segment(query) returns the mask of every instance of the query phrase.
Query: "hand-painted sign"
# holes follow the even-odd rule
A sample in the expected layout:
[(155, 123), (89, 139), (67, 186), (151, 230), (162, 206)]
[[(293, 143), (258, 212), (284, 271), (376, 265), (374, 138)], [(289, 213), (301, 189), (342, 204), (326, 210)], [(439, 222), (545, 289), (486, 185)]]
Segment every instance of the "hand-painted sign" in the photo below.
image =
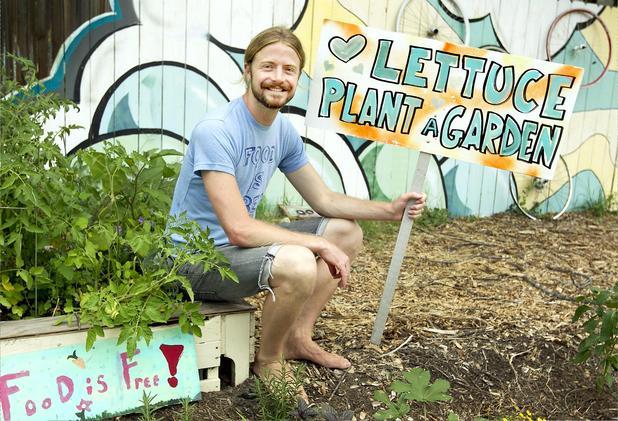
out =
[(568, 123), (584, 72), (580, 68), (410, 36), (403, 33), (390, 32), (327, 20), (323, 26), (313, 77), (306, 120), (308, 125), (332, 130), (364, 138), (407, 147), (430, 153), (550, 179), (557, 163), (561, 144), (565, 142)]
[(0, 409), (2, 421), (31, 420), (80, 420), (111, 417), (141, 407), (144, 392), (154, 397), (153, 402), (158, 404), (188, 398), (194, 400), (201, 398), (194, 338), (189, 334), (183, 334), (178, 327), (155, 330), (153, 338), (148, 346), (143, 342), (138, 343), (136, 354), (131, 360), (116, 343), (116, 339), (99, 339), (88, 353), (83, 345), (74, 345), (13, 355), (2, 356), (0, 364)]

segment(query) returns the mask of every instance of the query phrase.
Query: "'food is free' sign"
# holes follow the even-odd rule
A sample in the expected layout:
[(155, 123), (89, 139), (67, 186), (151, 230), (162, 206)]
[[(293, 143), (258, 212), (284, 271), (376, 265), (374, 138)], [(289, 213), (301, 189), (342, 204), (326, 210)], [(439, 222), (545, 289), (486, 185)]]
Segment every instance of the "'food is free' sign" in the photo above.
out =
[(568, 123), (583, 75), (583, 69), (575, 67), (426, 39), (339, 22), (326, 20), (323, 26), (311, 88), (306, 124), (364, 138), (411, 148), (430, 153), (544, 178), (551, 178), (560, 152), (560, 146), (565, 142)]

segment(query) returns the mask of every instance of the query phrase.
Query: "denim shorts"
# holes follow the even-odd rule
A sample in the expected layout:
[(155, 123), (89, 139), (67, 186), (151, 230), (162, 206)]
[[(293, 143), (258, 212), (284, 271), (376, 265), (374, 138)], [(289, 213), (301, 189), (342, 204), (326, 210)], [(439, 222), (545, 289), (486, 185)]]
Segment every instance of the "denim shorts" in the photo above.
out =
[[(222, 279), (217, 271), (211, 271), (204, 273), (200, 265), (186, 264), (180, 268), (179, 273), (188, 279), (192, 287), (196, 301), (236, 301), (242, 298), (255, 295), (262, 290), (268, 290), (275, 297), (269, 284), (272, 262), (278, 251), (282, 245), (276, 244), (267, 246), (252, 248), (243, 248), (231, 245), (223, 246), (217, 248), (228, 260), (231, 268), (236, 274), (238, 278), (238, 283), (228, 279)], [(282, 227), (292, 231), (322, 235), (328, 222), (328, 218), (309, 218), (307, 219), (278, 224)]]

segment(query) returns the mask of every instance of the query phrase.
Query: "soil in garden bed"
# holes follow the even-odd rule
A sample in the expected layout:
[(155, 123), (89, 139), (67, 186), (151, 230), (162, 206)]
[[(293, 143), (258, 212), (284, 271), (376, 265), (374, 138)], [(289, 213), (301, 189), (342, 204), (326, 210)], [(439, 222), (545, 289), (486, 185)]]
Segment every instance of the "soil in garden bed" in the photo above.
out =
[[(375, 390), (384, 389), (414, 366), (431, 371), (432, 379), (442, 378), (450, 381), (453, 400), (449, 403), (412, 405), (411, 419), (445, 419), (451, 410), (465, 421), (480, 416), (492, 419), (528, 410), (534, 415), (552, 419), (616, 419), (618, 415), (618, 388), (597, 391), (594, 384), (595, 370), (594, 364), (574, 365), (571, 361), (583, 336), (581, 327), (570, 322), (577, 304), (571, 299), (587, 292), (592, 286), (609, 287), (618, 281), (618, 216), (610, 215), (600, 218), (586, 213), (567, 214), (559, 220), (532, 221), (514, 214), (504, 214), (482, 219), (456, 219), (436, 228), (414, 228), (381, 346), (372, 345), (369, 341), (397, 231), (392, 228), (368, 243), (357, 261), (347, 290), (338, 293), (324, 311), (316, 327), (315, 337), (324, 348), (344, 354), (354, 365), (347, 371), (329, 370), (310, 365), (306, 369), (306, 391), (317, 407), (327, 403), (337, 411), (352, 410), (356, 420), (370, 419), (379, 406), (371, 399)], [(201, 402), (192, 405), (192, 420), (227, 420), (256, 419), (257, 404), (251, 379), (238, 387), (225, 387), (220, 392), (204, 394)], [(182, 419), (174, 413), (180, 409), (172, 406), (156, 413), (163, 419)], [(260, 300), (254, 298), (253, 303), (259, 308)]]

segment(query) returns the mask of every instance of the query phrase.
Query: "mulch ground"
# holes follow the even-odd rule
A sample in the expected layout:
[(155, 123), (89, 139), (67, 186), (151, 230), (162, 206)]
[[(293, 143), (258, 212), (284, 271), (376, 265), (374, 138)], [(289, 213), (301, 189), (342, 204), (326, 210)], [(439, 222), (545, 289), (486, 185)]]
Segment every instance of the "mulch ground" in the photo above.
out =
[[(571, 362), (583, 337), (581, 326), (572, 324), (571, 318), (577, 305), (573, 298), (588, 292), (591, 287), (609, 287), (618, 281), (618, 216), (610, 215), (600, 218), (584, 213), (564, 215), (560, 220), (533, 221), (515, 214), (504, 214), (482, 219), (455, 219), (433, 229), (414, 227), (381, 345), (377, 347), (369, 341), (394, 245), (396, 233), (391, 229), (369, 241), (357, 261), (347, 290), (338, 292), (326, 308), (316, 326), (315, 338), (324, 348), (345, 355), (354, 365), (347, 371), (329, 370), (310, 365), (306, 369), (305, 387), (312, 402), (319, 406), (327, 403), (337, 411), (351, 410), (356, 420), (371, 419), (380, 406), (371, 398), (376, 390), (385, 389), (414, 366), (431, 371), (432, 381), (442, 377), (450, 382), (451, 403), (412, 404), (410, 419), (446, 419), (449, 411), (454, 411), (464, 421), (480, 416), (491, 419), (513, 415), (525, 410), (548, 419), (616, 419), (618, 415), (618, 388), (596, 390), (594, 363), (576, 365)], [(193, 406), (193, 418), (203, 420), (228, 420), (257, 419), (257, 408), (252, 379), (237, 387), (224, 387), (221, 392), (203, 394), (203, 400)], [(173, 408), (159, 416), (170, 420)], [(259, 308), (260, 299), (252, 302)]]

